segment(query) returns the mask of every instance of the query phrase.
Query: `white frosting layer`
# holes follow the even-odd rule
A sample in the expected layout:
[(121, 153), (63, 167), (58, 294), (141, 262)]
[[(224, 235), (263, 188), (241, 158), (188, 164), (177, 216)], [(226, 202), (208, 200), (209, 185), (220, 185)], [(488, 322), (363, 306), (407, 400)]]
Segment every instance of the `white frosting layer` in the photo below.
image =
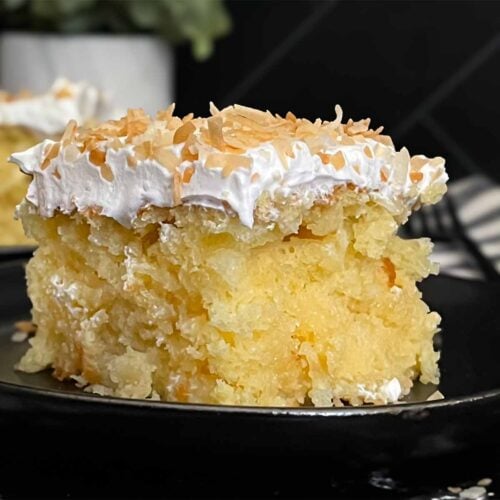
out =
[[(322, 151), (326, 154), (342, 153), (346, 165), (340, 169), (324, 163), (318, 154), (312, 154), (306, 143), (298, 140), (293, 143), (294, 157), (288, 157), (284, 165), (273, 143), (264, 143), (258, 147), (247, 150), (243, 155), (251, 159), (250, 168), (237, 168), (228, 175), (223, 175), (223, 168), (205, 166), (209, 153), (219, 152), (211, 146), (200, 147), (198, 160), (181, 162), (177, 175), (154, 159), (141, 160), (133, 167), (128, 166), (127, 157), (133, 154), (131, 145), (124, 144), (120, 149), (107, 148), (105, 160), (113, 175), (112, 181), (104, 179), (99, 168), (89, 161), (89, 152), (80, 153), (73, 145), (63, 148), (44, 170), (41, 166), (46, 152), (53, 142), (48, 140), (24, 152), (13, 154), (11, 160), (20, 166), (22, 171), (33, 176), (27, 197), (42, 216), (51, 217), (56, 210), (67, 214), (89, 208), (99, 208), (103, 215), (113, 218), (125, 226), (130, 227), (140, 209), (150, 206), (173, 207), (179, 202), (224, 210), (229, 206), (238, 216), (245, 226), (252, 227), (257, 200), (266, 192), (272, 197), (287, 197), (294, 203), (310, 206), (317, 200), (329, 195), (336, 186), (351, 184), (366, 191), (374, 199), (395, 210), (402, 205), (409, 211), (436, 184), (444, 185), (448, 178), (444, 168), (444, 160), (417, 157), (421, 163), (419, 179), (412, 179), (410, 175), (410, 158), (406, 149), (397, 152), (392, 145), (385, 145), (372, 139), (367, 139), (361, 143), (345, 145), (333, 141)], [(182, 144), (167, 147), (179, 158)], [(192, 175), (185, 182), (181, 180), (186, 169), (192, 169)], [(366, 147), (372, 152), (367, 155)]]
[[(52, 135), (60, 133), (64, 130), (69, 120), (73, 119), (80, 123), (86, 123), (90, 118), (98, 117), (103, 106), (102, 98), (97, 89), (84, 82), (73, 84), (64, 79), (58, 79), (47, 94), (4, 102), (0, 102), (0, 125), (21, 126), (28, 128), (43, 135)], [(61, 96), (62, 91), (65, 95)]]

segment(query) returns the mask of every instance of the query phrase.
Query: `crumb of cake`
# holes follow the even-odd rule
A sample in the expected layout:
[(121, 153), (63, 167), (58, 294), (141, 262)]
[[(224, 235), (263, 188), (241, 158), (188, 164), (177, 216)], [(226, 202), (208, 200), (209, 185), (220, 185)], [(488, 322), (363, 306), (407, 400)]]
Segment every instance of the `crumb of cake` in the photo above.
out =
[(493, 481), (492, 479), (487, 477), (488, 478), (484, 478), (480, 479), (477, 483), (477, 486), (480, 486), (487, 487), (491, 485)]
[(123, 119), (110, 121), (88, 130), (69, 125), (60, 142), (48, 141), (13, 158), (25, 172), (35, 176), (28, 199), (18, 209), (27, 234), (40, 244), (27, 267), (28, 291), (33, 304), (33, 319), (39, 328), (18, 368), (30, 372), (51, 368), (58, 379), (73, 379), (85, 390), (103, 395), (184, 402), (272, 406), (331, 406), (396, 403), (409, 393), (415, 380), (436, 384), (439, 380), (438, 358), (432, 343), (441, 318), (424, 303), (416, 283), (438, 270), (429, 258), (432, 246), (428, 239), (404, 240), (397, 235), (398, 228), (420, 204), (437, 202), (447, 188), (443, 160), (410, 155), (405, 148), (398, 152), (381, 128), (370, 129), (370, 119), (344, 122), (340, 106), (333, 121), (302, 119), (289, 112), (285, 117), (238, 105), (219, 110), (212, 104), (210, 118), (175, 117), (173, 105), (152, 118), (140, 110), (130, 110)]
[(427, 399), (427, 401), (432, 401), (441, 400), (445, 398), (443, 394), (440, 391), (436, 391), (430, 395)]
[(484, 498), (487, 493), (487, 491), (484, 487), (478, 486), (474, 486), (463, 490), (459, 493), (459, 498), (461, 499), (472, 500), (479, 500), (483, 498)]
[(75, 375), (71, 375), (69, 378), (75, 382), (75, 386), (78, 388), (82, 389), (88, 386), (89, 382), (83, 376), (73, 374)]
[(14, 323), (15, 328), (19, 331), (27, 334), (31, 334), (35, 333), (37, 328), (35, 324), (31, 321), (27, 320), (21, 320), (23, 321), (18, 321)]
[(25, 341), (29, 336), (30, 335), (26, 332), (21, 331), (17, 331), (13, 333), (11, 337), (11, 341), (15, 343), (21, 343)]

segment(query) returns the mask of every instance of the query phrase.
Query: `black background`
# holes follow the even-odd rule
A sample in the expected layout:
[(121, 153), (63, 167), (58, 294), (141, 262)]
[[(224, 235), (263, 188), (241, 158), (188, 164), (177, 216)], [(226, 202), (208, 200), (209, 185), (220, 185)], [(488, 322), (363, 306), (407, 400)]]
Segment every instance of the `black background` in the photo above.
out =
[(217, 43), (215, 55), (205, 63), (194, 62), (186, 45), (177, 49), (177, 106), (181, 113), (208, 114), (208, 103), (211, 99), (220, 107), (236, 102), (281, 113), (291, 110), (299, 116), (328, 119), (334, 117), (334, 104), (340, 103), (347, 117), (357, 119), (369, 116), (375, 126), (384, 125), (398, 147), (407, 146), (412, 154), (444, 155), (452, 179), (477, 171), (486, 173), (500, 182), (500, 1), (401, 1), (303, 0), (228, 0), (227, 4), (233, 19), (233, 29), (230, 35)]

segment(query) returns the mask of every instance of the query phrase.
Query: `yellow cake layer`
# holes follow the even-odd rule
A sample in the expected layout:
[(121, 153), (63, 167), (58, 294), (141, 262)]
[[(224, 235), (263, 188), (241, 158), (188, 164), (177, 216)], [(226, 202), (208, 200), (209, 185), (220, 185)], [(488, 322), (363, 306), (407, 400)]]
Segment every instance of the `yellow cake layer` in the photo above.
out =
[(39, 137), (23, 127), (7, 126), (0, 126), (0, 246), (5, 245), (20, 245), (33, 243), (25, 236), (21, 222), (14, 220), (14, 214), (16, 206), (22, 201), (26, 193), (31, 178), (19, 171), (18, 167), (7, 162), (8, 159), (12, 153), (25, 150), (39, 142)]
[(396, 377), (406, 394), (415, 380), (438, 382), (437, 354), (432, 345), (440, 318), (423, 301), (415, 283), (436, 270), (429, 260), (431, 245), (427, 239), (404, 240), (396, 235), (397, 223), (387, 210), (348, 188), (337, 192), (332, 203), (281, 216), (288, 223), (272, 226), (257, 222), (252, 229), (242, 226), (238, 219), (219, 211), (190, 206), (146, 210), (131, 230), (91, 211), (42, 219), (26, 202), (21, 210), (26, 232), (40, 244), (27, 269), (29, 294), (33, 304), (33, 320), (39, 328), (18, 368), (31, 373), (51, 366), (59, 379), (74, 378), (94, 392), (134, 398), (159, 398), (170, 401), (276, 406), (360, 404), (366, 400), (362, 389), (373, 390)]

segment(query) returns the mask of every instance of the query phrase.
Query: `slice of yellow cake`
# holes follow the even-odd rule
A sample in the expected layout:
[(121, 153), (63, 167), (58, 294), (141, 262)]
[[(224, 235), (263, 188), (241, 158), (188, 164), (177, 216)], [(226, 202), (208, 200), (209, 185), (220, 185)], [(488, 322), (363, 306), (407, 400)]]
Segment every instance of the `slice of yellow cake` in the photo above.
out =
[(76, 119), (81, 122), (86, 122), (95, 116), (102, 103), (102, 99), (96, 89), (84, 83), (73, 84), (64, 79), (58, 79), (46, 94), (32, 95), (26, 92), (15, 95), (0, 91), (0, 246), (34, 243), (26, 238), (21, 223), (14, 219), (15, 206), (22, 201), (29, 183), (28, 177), (19, 172), (17, 168), (7, 162), (9, 156), (17, 151), (22, 151), (39, 143), (42, 139), (58, 137), (64, 130), (70, 119)]
[(27, 196), (19, 210), (26, 233), (40, 245), (27, 267), (27, 280), (37, 332), (18, 368), (29, 373), (50, 368), (58, 379), (74, 379), (92, 393), (185, 402), (278, 406), (363, 404), (395, 402), (409, 392), (414, 380), (437, 384), (439, 375), (433, 341), (441, 317), (425, 305), (415, 283), (438, 269), (428, 260), (432, 245), (427, 239), (405, 240), (397, 236), (397, 229), (419, 205), (437, 202), (445, 192), (447, 177), (442, 158), (411, 157), (406, 149), (396, 151), (389, 137), (369, 128), (370, 120), (343, 122), (339, 106), (334, 121), (298, 119), (291, 112), (284, 117), (237, 105), (218, 111), (212, 104), (210, 118), (175, 117), (173, 105), (152, 119), (139, 110), (130, 110), (125, 118), (83, 131), (70, 122), (60, 142), (48, 140), (11, 158), (32, 179)]

